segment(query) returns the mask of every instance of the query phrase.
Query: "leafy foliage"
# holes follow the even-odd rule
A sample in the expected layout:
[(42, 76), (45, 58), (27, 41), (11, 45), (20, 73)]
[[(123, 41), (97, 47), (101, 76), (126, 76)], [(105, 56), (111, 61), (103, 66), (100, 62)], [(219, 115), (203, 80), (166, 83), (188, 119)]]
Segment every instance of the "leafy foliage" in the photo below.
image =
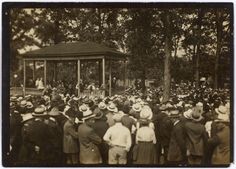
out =
[[(22, 72), (18, 57), (21, 50), (27, 51), (32, 46), (42, 47), (63, 42), (86, 41), (98, 42), (130, 54), (130, 57), (127, 69), (129, 73), (129, 78), (142, 79), (143, 84), (146, 79), (156, 79), (160, 82), (163, 82), (164, 71), (165, 47), (165, 38), (166, 28), (164, 20), (167, 9), (160, 8), (59, 8), (35, 8), (29, 9), (15, 8), (10, 11), (11, 39), (11, 51), (10, 55), (12, 76), (17, 71)], [(222, 26), (221, 30), (217, 29), (217, 10), (212, 8), (169, 8), (170, 23), (168, 31), (171, 36), (169, 40), (171, 54), (170, 71), (171, 77), (176, 81), (186, 80), (197, 81), (193, 78), (197, 71), (199, 71), (199, 76), (214, 77), (219, 75), (218, 82), (224, 81), (230, 74), (229, 68), (231, 54), (230, 51), (230, 39), (232, 36), (232, 30), (230, 26), (231, 12), (228, 8), (220, 8), (222, 12), (220, 19)], [(119, 63), (114, 63), (115, 68), (111, 74), (119, 79), (123, 79), (123, 73), (115, 70), (122, 70), (123, 64)], [(95, 71), (91, 78), (96, 78), (99, 71)], [(219, 50), (219, 59), (216, 61), (216, 51)], [(214, 65), (219, 64), (217, 74)], [(63, 71), (65, 75), (60, 75), (67, 78), (66, 74), (67, 68)], [(199, 66), (196, 66), (196, 58), (198, 58)], [(216, 45), (220, 39), (221, 45)], [(218, 37), (220, 31), (222, 36)], [(198, 16), (201, 10), (201, 17)]]

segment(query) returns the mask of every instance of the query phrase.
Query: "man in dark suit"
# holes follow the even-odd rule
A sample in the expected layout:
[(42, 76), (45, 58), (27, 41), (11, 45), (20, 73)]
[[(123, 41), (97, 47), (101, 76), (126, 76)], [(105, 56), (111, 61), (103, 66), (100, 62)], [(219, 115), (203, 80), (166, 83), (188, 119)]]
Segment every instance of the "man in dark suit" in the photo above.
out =
[(198, 111), (194, 111), (194, 108), (191, 117), (192, 115), (192, 120), (185, 123), (186, 139), (187, 151), (188, 159), (188, 163), (191, 165), (198, 165), (202, 164), (203, 160), (204, 151), (207, 140), (207, 133), (205, 129), (205, 126), (200, 123), (200, 122), (202, 119), (201, 115)]
[[(155, 126), (156, 130), (156, 136), (160, 143), (160, 147), (158, 147), (159, 152), (158, 157), (160, 158), (163, 153), (164, 156), (164, 161), (165, 165), (167, 163), (167, 159), (169, 144), (172, 130), (173, 126), (173, 124), (169, 116), (168, 117), (168, 112), (169, 108), (164, 104), (160, 107), (160, 113), (156, 115)], [(157, 160), (161, 163), (164, 163), (160, 160), (162, 159)]]
[(52, 139), (48, 141), (52, 143), (50, 148), (51, 152), (49, 155), (50, 155), (50, 160), (53, 164), (60, 165), (58, 164), (63, 164), (64, 161), (63, 156), (63, 142), (62, 144), (63, 136), (63, 132), (60, 127), (58, 123), (55, 118), (48, 116), (44, 121), (48, 126), (48, 131), (50, 134), (50, 139)]
[(93, 114), (91, 110), (87, 109), (87, 111), (83, 112), (83, 119), (85, 122), (78, 127), (78, 131), (80, 147), (80, 163), (83, 164), (100, 164), (102, 163), (102, 159), (97, 145), (101, 143), (102, 141), (102, 139), (97, 135), (92, 127), (93, 122), (94, 124), (94, 119), (95, 115)]
[[(107, 119), (106, 117), (99, 108), (96, 108), (94, 111), (95, 117), (95, 121), (92, 125), (92, 127), (97, 135), (101, 138), (103, 138), (103, 136), (104, 136), (106, 132), (109, 127), (109, 126), (106, 121)], [(109, 148), (107, 144), (103, 141), (102, 142), (102, 143), (98, 145), (98, 147), (100, 151), (102, 158), (103, 164), (107, 164), (108, 158), (108, 150)]]
[(180, 115), (179, 110), (175, 109), (177, 108), (172, 108), (170, 111), (170, 116), (173, 123), (173, 128), (170, 141), (168, 155), (168, 163), (175, 166), (182, 165), (186, 164), (187, 160), (186, 151), (186, 146), (185, 135), (183, 125), (184, 124), (180, 122)]
[(45, 124), (44, 119), (47, 114), (44, 106), (38, 106), (32, 114), (35, 118), (29, 123), (25, 123), (22, 132), (23, 143), (25, 148), (25, 157), (23, 157), (25, 164), (39, 165), (42, 166), (50, 164), (49, 157), (51, 145), (52, 143), (48, 142), (52, 139), (49, 138), (51, 137), (48, 128), (47, 124)]

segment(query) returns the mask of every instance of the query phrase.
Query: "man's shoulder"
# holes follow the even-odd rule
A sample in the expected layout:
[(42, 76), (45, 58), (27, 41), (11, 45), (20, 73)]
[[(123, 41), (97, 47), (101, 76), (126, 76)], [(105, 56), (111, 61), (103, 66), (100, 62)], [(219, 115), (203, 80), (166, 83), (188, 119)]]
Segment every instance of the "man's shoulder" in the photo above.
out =
[(79, 132), (83, 132), (81, 131), (85, 132), (89, 132), (93, 130), (94, 129), (90, 127), (84, 123), (82, 124), (78, 127)]
[(122, 126), (121, 124), (120, 129), (122, 132), (126, 132), (130, 133), (130, 130), (126, 127), (123, 125)]

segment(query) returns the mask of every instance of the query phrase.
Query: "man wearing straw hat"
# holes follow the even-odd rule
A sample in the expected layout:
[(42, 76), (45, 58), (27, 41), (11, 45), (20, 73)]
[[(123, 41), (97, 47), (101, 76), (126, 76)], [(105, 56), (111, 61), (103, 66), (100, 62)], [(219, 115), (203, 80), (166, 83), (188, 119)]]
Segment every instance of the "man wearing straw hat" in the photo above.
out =
[(201, 124), (202, 117), (200, 112), (194, 109), (193, 110), (191, 114), (191, 118), (192, 120), (185, 123), (186, 139), (187, 150), (188, 162), (191, 165), (198, 165), (202, 164), (204, 155), (204, 151), (205, 147), (204, 146), (206, 142), (207, 138), (207, 133), (205, 129), (204, 125)]

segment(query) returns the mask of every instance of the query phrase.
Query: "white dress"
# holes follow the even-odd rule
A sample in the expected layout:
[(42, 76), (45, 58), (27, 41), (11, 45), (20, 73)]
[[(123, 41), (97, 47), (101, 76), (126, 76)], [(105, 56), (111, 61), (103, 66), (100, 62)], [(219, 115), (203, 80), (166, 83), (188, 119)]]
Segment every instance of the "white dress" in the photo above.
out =
[(38, 83), (38, 89), (44, 89), (44, 85), (42, 80), (41, 79)]

